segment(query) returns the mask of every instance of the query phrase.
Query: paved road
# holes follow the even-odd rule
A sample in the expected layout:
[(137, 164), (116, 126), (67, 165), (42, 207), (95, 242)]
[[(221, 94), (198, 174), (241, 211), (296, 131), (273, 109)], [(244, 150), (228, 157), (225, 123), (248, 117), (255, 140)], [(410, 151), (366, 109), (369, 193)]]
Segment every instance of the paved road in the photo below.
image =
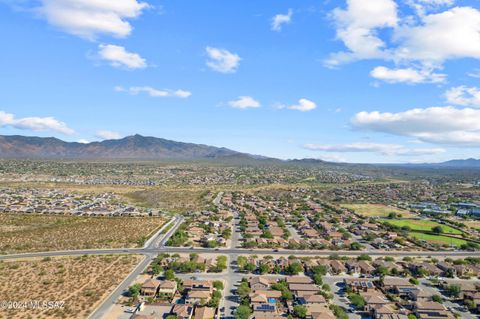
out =
[(297, 240), (301, 240), (303, 239), (296, 229), (289, 223), (286, 223), (287, 228), (289, 231), (293, 239)]
[(224, 192), (219, 192), (213, 201), (213, 203), (215, 206), (219, 206), (221, 201), (222, 195), (223, 197)]
[(108, 313), (113, 305), (114, 305), (120, 296), (127, 292), (132, 283), (148, 266), (151, 262), (157, 255), (147, 255), (144, 259), (124, 280), (101, 304), (87, 319), (100, 319)]
[[(343, 282), (345, 276), (325, 276), (322, 278), (324, 283), (329, 285), (333, 294), (333, 303), (346, 309), (350, 308), (350, 303), (347, 298), (345, 292), (345, 288)], [(348, 317), (351, 319), (360, 319), (361, 315), (354, 313), (348, 313)]]
[[(158, 253), (146, 253), (143, 260), (122, 282), (92, 313), (87, 319), (100, 319), (106, 315), (121, 295), (125, 294), (130, 286), (139, 275), (146, 270), (150, 263), (154, 260)], [(168, 223), (163, 226), (154, 236), (151, 240), (147, 241), (145, 250), (148, 249), (152, 249), (156, 247), (163, 247), (166, 242), (184, 221), (183, 217), (179, 216), (176, 216)], [(162, 234), (165, 229), (174, 222), (174, 226), (169, 231), (164, 234)]]
[(230, 249), (239, 248), (240, 246), (241, 233), (239, 227), (241, 226), (239, 225), (240, 221), (238, 211), (234, 210), (233, 213), (234, 218), (232, 222), (233, 224), (232, 235), (231, 240), (231, 244)]
[(166, 229), (171, 225), (177, 221), (180, 217), (181, 216), (177, 216), (173, 217), (158, 230), (150, 239), (146, 241), (143, 247), (144, 248), (152, 247), (156, 247), (157, 246), (156, 244), (158, 241), (162, 236), (160, 236), (164, 231)]
[(56, 251), (1, 255), (0, 260), (7, 260), (38, 257), (73, 256), (83, 255), (120, 254), (143, 254), (176, 253), (219, 253), (227, 255), (233, 254), (254, 255), (286, 255), (309, 256), (327, 257), (333, 254), (337, 254), (343, 256), (350, 256), (354, 257), (363, 254), (378, 257), (390, 256), (395, 257), (403, 257), (407, 256), (416, 257), (426, 257), (430, 256), (439, 258), (456, 257), (460, 258), (471, 257), (480, 257), (480, 251), (471, 252), (459, 251), (381, 251), (339, 251), (317, 250), (284, 250), (274, 251), (266, 249), (248, 249), (236, 248), (218, 249), (201, 248), (197, 247), (193, 248), (183, 247), (164, 247), (152, 248), (147, 248), (91, 249), (67, 251)]

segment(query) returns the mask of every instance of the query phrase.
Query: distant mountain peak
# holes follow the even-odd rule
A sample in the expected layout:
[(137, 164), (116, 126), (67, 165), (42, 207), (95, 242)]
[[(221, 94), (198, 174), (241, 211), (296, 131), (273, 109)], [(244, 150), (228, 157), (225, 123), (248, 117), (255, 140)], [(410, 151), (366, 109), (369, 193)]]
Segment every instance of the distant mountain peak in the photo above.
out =
[(93, 142), (86, 144), (74, 142), (66, 142), (56, 138), (43, 137), (13, 136), (0, 136), (0, 157), (7, 158), (36, 158), (55, 159), (59, 158), (98, 159), (124, 159), (147, 160), (168, 160), (172, 159), (181, 160), (196, 160), (218, 158), (228, 158), (237, 157), (254, 159), (256, 157), (252, 155), (231, 150), (226, 148), (222, 148), (198, 144), (180, 142), (164, 139), (136, 134), (119, 139), (106, 140), (99, 142)]

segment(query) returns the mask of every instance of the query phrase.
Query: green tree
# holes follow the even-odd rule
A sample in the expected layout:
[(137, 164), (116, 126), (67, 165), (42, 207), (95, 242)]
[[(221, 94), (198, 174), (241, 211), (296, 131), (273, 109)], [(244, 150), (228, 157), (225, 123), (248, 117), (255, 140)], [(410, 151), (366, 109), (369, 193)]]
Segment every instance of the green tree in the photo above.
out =
[(239, 269), (243, 270), (248, 262), (248, 259), (244, 256), (238, 256), (237, 259), (237, 265), (239, 268)]
[(358, 294), (353, 293), (349, 295), (349, 298), (351, 302), (357, 309), (361, 309), (364, 308), (365, 304), (365, 300), (362, 296)]
[(248, 319), (250, 315), (252, 312), (250, 307), (245, 305), (240, 305), (237, 309), (235, 313), (235, 317), (238, 319)]
[(287, 289), (282, 291), (282, 298), (285, 300), (293, 300), (293, 293), (289, 290)]
[(305, 318), (307, 314), (307, 308), (303, 305), (295, 305), (293, 309), (294, 315), (299, 318)]
[(350, 245), (349, 249), (352, 250), (360, 250), (362, 249), (362, 245), (360, 243), (356, 242), (352, 242)]
[(287, 269), (287, 273), (291, 275), (296, 275), (303, 271), (303, 267), (301, 263), (299, 262), (294, 262), (290, 264)]
[(162, 271), (162, 267), (158, 264), (154, 264), (152, 267), (152, 273), (155, 275), (159, 275)]
[(216, 257), (216, 267), (221, 270), (223, 270), (227, 269), (227, 257), (223, 255)]
[(222, 290), (224, 289), (224, 285), (222, 281), (218, 280), (217, 280), (213, 282), (213, 287), (218, 290)]
[(440, 234), (444, 232), (442, 227), (440, 226), (435, 226), (431, 228), (432, 232), (437, 233), (435, 234)]
[(458, 285), (450, 285), (447, 287), (447, 291), (449, 294), (450, 295), (455, 298), (459, 298), (457, 297), (459, 296), (461, 291), (461, 287)]
[(362, 254), (358, 256), (357, 259), (359, 261), (370, 261), (373, 259), (367, 254)]
[(443, 301), (442, 297), (439, 295), (436, 294), (432, 296), (432, 301), (440, 303), (444, 302)]
[(336, 317), (338, 319), (348, 319), (348, 315), (347, 314), (343, 308), (337, 305), (332, 304), (331, 306), (330, 304), (330, 308)]
[(268, 265), (264, 263), (262, 263), (259, 268), (261, 274), (265, 274), (269, 272), (270, 269)]
[(250, 272), (254, 272), (256, 269), (257, 268), (255, 264), (254, 263), (250, 263), (250, 262), (245, 266), (245, 270), (249, 271)]
[(251, 290), (250, 289), (247, 282), (242, 282), (238, 288), (237, 290), (237, 294), (242, 298), (244, 298), (248, 296)]
[(315, 284), (320, 285), (322, 285), (323, 284), (322, 275), (318, 274), (314, 274), (313, 277), (313, 281), (314, 279)]
[(175, 274), (173, 270), (169, 269), (167, 271), (166, 269), (164, 276), (165, 274), (165, 279), (168, 280), (174, 280), (175, 278)]
[(327, 267), (323, 265), (317, 265), (319, 266), (315, 266), (312, 268), (312, 272), (315, 274), (318, 274), (323, 276), (327, 274)]
[(141, 288), (141, 284), (135, 284), (131, 286), (130, 285), (128, 292), (129, 296), (135, 299), (137, 298), (140, 292)]

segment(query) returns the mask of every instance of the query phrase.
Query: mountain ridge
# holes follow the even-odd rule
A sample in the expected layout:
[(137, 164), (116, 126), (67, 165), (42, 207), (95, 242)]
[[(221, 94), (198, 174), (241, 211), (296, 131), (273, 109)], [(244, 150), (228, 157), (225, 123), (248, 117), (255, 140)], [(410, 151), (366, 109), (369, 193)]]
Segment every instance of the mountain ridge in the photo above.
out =
[(234, 151), (227, 148), (210, 146), (202, 144), (187, 143), (136, 134), (119, 139), (113, 139), (90, 143), (66, 142), (54, 137), (44, 137), (13, 135), (10, 136), (0, 135), (0, 157), (7, 158), (57, 159), (122, 159), (145, 160), (167, 160), (165, 159), (180, 160), (213, 159), (233, 157), (242, 157), (255, 159), (261, 157), (245, 153)]
[[(218, 147), (200, 144), (181, 142), (155, 137), (136, 134), (119, 139), (112, 139), (87, 143), (69, 142), (53, 137), (24, 136), (20, 135), (0, 135), (0, 158), (35, 159), (106, 159), (145, 160), (224, 160), (242, 163), (285, 163), (310, 166), (323, 165), (336, 165), (340, 166), (357, 165), (376, 165), (374, 164), (337, 163), (311, 158), (283, 160), (264, 156), (240, 152), (223, 147)], [(468, 158), (470, 159), (456, 159), (438, 163), (406, 164), (381, 164), (381, 166), (390, 166), (418, 168), (480, 168), (480, 159)]]

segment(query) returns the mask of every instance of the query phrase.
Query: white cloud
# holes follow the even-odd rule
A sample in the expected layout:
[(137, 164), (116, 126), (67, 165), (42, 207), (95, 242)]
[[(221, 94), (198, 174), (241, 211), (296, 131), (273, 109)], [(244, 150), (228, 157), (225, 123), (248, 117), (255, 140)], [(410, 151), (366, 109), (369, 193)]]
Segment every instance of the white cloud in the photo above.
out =
[(297, 110), (303, 112), (305, 112), (313, 110), (317, 107), (315, 103), (314, 102), (304, 98), (301, 98), (298, 102), (298, 104), (297, 104), (285, 107), (292, 110)]
[[(336, 66), (340, 64), (357, 60), (370, 59), (378, 59), (393, 62), (395, 66), (394, 70), (403, 70), (401, 74), (393, 74), (390, 78), (407, 77), (414, 81), (393, 81), (408, 83), (436, 83), (444, 81), (445, 75), (434, 73), (435, 69), (441, 69), (445, 61), (453, 59), (471, 58), (480, 59), (480, 10), (472, 7), (460, 7), (444, 8), (454, 1), (442, 0), (410, 0), (409, 3), (419, 8), (414, 16), (399, 15), (396, 4), (393, 0), (376, 0), (372, 1), (348, 0), (346, 9), (337, 8), (331, 13), (335, 22), (337, 38), (343, 42), (347, 50), (331, 54), (325, 62), (327, 66)], [(436, 9), (434, 13), (427, 12), (432, 8)], [(409, 74), (405, 74), (407, 69)]]
[(95, 136), (101, 139), (106, 140), (114, 139), (118, 139), (122, 138), (122, 135), (120, 133), (112, 131), (106, 130), (100, 130), (96, 132)]
[(85, 144), (89, 144), (90, 142), (88, 140), (84, 139), (81, 139), (77, 141), (78, 143)]
[(260, 102), (249, 96), (241, 96), (234, 100), (230, 101), (229, 100), (228, 105), (234, 108), (242, 109), (253, 108), (257, 108), (261, 106)]
[(336, 144), (332, 145), (318, 144), (306, 144), (304, 147), (308, 149), (317, 151), (334, 152), (338, 152), (342, 153), (347, 152), (369, 152), (380, 153), (387, 156), (411, 156), (434, 155), (446, 152), (444, 148), (413, 148), (413, 149), (397, 144), (366, 143), (352, 143), (350, 144)]
[(118, 86), (113, 89), (118, 92), (126, 92), (130, 94), (135, 95), (142, 93), (146, 93), (151, 97), (171, 97), (186, 98), (191, 97), (192, 93), (188, 91), (180, 89), (176, 90), (164, 89), (161, 90), (153, 88), (149, 86), (133, 87), (125, 88)]
[(66, 123), (59, 121), (53, 117), (31, 117), (17, 118), (12, 114), (0, 111), (0, 127), (5, 126), (9, 126), (14, 128), (23, 130), (42, 131), (54, 131), (63, 134), (70, 135), (75, 133), (75, 131), (67, 126)]
[(99, 34), (106, 34), (118, 37), (126, 37), (131, 33), (132, 29), (128, 19), (136, 18), (141, 15), (143, 10), (150, 6), (146, 3), (135, 0), (113, 0), (115, 1), (104, 0), (41, 0), (42, 4), (38, 11), (47, 19), (48, 23), (69, 33), (87, 39), (94, 40)]
[(275, 15), (272, 19), (271, 25), (271, 29), (278, 32), (281, 31), (283, 25), (285, 24), (289, 24), (291, 21), (291, 20), (293, 13), (292, 9), (289, 9), (287, 14), (279, 14)]
[(208, 67), (215, 71), (223, 73), (234, 73), (237, 69), (241, 60), (240, 56), (225, 49), (216, 48), (210, 47), (206, 47), (206, 51), (208, 58), (206, 63)]
[(360, 59), (381, 58), (386, 56), (384, 41), (378, 36), (377, 31), (383, 28), (396, 26), (398, 21), (397, 12), (397, 4), (392, 0), (371, 0), (367, 1), (359, 0), (347, 0), (347, 8), (343, 9), (337, 8), (333, 11), (332, 15), (337, 27), (337, 38), (342, 41), (349, 50), (348, 52), (339, 52), (332, 55), (326, 62), (327, 65), (334, 66), (342, 63)]
[(448, 102), (458, 105), (476, 107), (480, 107), (480, 89), (475, 87), (459, 86), (458, 87), (454, 87), (450, 89), (445, 92), (445, 96)]
[(403, 68), (392, 69), (382, 66), (378, 66), (373, 69), (370, 73), (371, 77), (390, 83), (406, 83), (410, 84), (425, 83), (440, 83), (445, 82), (446, 74), (433, 73), (432, 70), (417, 70), (413, 68)]
[(472, 108), (459, 109), (449, 106), (445, 107), (436, 107), (411, 109), (404, 112), (394, 113), (387, 112), (383, 113), (377, 111), (371, 112), (361, 112), (356, 114), (351, 121), (352, 126), (357, 129), (371, 131), (386, 133), (401, 136), (412, 137), (424, 142), (443, 144), (449, 144), (455, 146), (467, 146), (480, 147), (480, 110), (470, 109)]
[(475, 69), (467, 73), (468, 76), (475, 78), (480, 78), (480, 69)]
[(173, 92), (173, 95), (177, 97), (184, 98), (190, 97), (193, 94), (190, 91), (178, 89)]
[(124, 67), (130, 69), (139, 69), (147, 67), (146, 60), (136, 53), (128, 52), (124, 47), (115, 45), (107, 44), (100, 44), (98, 53), (100, 58), (103, 60), (109, 61), (112, 66), (117, 67)]
[(0, 111), (0, 126), (4, 126), (9, 125), (13, 123), (14, 123), (15, 119), (13, 114), (7, 113), (3, 111)]
[(420, 61), (425, 64), (434, 66), (441, 65), (444, 61), (449, 59), (470, 58), (480, 58), (480, 11), (474, 8), (468, 7), (453, 7), (455, 8), (438, 13), (427, 15), (423, 17), (421, 23), (413, 26), (405, 25), (395, 30), (395, 41), (401, 43), (395, 53), (395, 58), (407, 61)]
[(413, 8), (415, 9), (417, 14), (421, 16), (425, 15), (427, 12), (432, 11), (438, 10), (443, 7), (448, 6), (452, 6), (455, 2), (455, 0), (406, 0), (405, 2)]

